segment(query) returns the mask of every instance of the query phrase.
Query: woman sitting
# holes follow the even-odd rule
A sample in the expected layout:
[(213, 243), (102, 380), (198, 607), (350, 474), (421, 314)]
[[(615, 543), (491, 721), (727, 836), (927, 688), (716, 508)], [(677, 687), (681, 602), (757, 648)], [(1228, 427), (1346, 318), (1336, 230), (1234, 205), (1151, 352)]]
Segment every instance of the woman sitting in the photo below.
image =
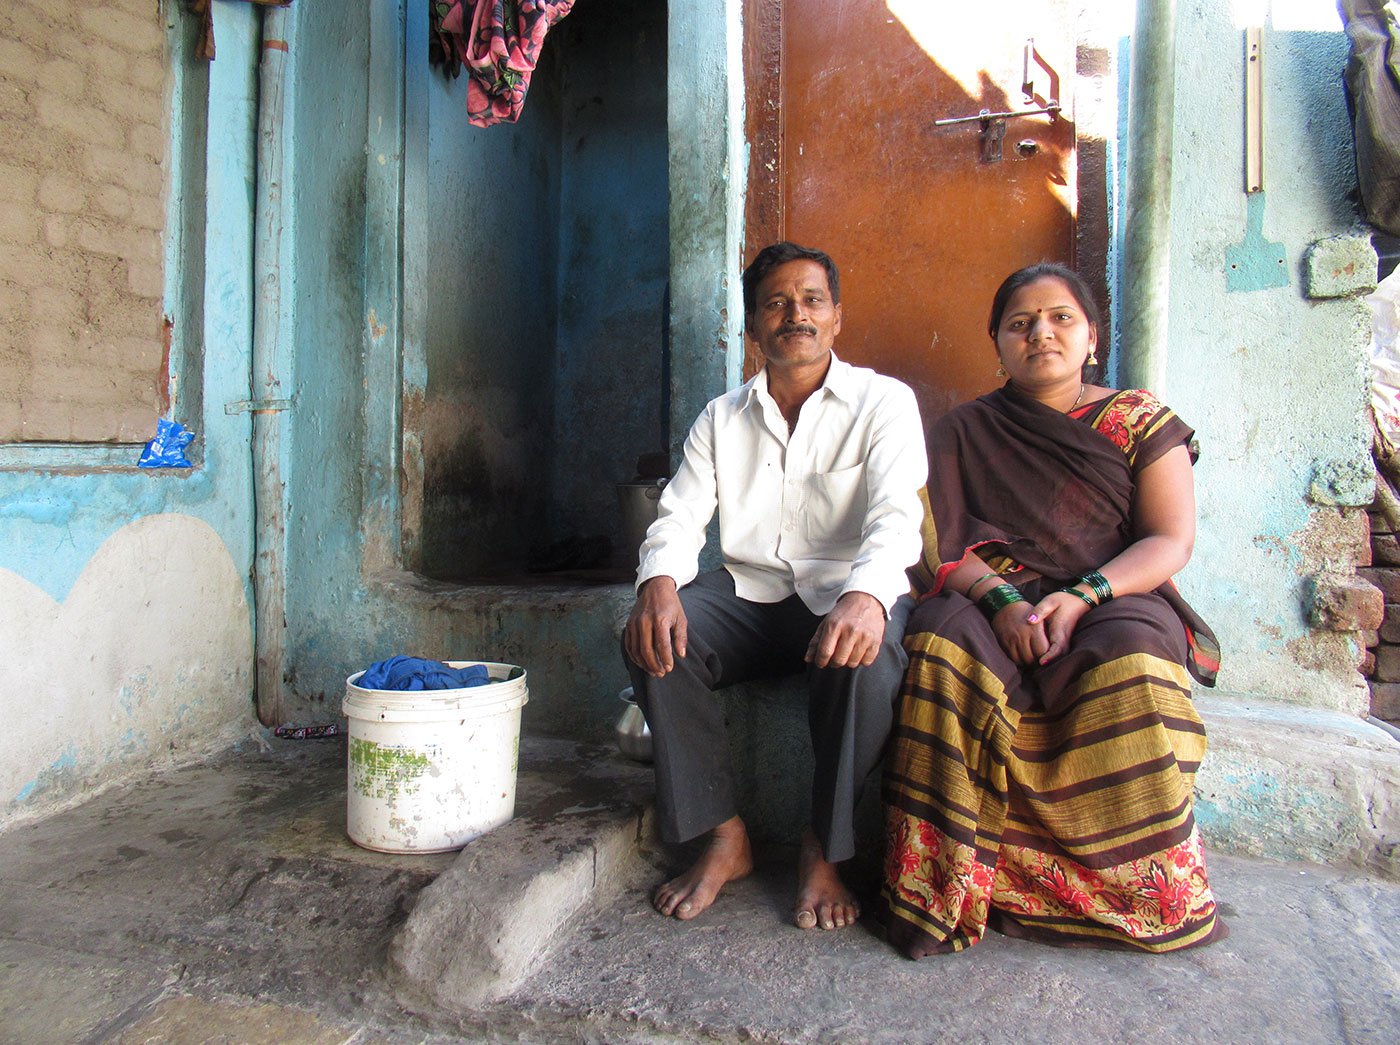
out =
[(1013, 273), (995, 294), (989, 327), (1007, 384), (954, 410), (930, 428), (924, 560), (913, 571), (923, 594), (904, 639), (910, 658), (885, 774), (887, 854), (883, 895), (888, 939), (911, 957), (963, 949), (979, 941), (987, 928), (1061, 944), (1120, 945), (1161, 952), (1198, 945), (1222, 934), (1192, 813), (1193, 779), (1205, 749), (1204, 727), (1191, 702), (1191, 677), (1212, 686), (1219, 657), (1214, 637), (1169, 580), (1189, 559), (1194, 537), (1191, 430), (1147, 391), (1118, 391), (1083, 382), (1084, 366), (1097, 364), (1098, 312), (1083, 279), (1059, 265), (1041, 264)]

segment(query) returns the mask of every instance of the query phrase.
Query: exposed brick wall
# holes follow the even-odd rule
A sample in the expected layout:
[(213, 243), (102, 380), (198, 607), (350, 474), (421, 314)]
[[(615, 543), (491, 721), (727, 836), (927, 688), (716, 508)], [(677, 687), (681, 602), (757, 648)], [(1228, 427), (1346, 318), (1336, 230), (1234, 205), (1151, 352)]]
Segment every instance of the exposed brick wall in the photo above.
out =
[(139, 442), (150, 438), (161, 409), (165, 375), (162, 303), (162, 243), (168, 175), (170, 60), (158, 0), (6, 0), (0, 7), (0, 358), (0, 441)]
[(1378, 631), (1364, 633), (1368, 651), (1361, 669), (1370, 679), (1371, 699), (1371, 715), (1400, 725), (1400, 546), (1385, 517), (1379, 510), (1370, 512), (1372, 565), (1358, 572), (1381, 590), (1384, 600), (1383, 616)]

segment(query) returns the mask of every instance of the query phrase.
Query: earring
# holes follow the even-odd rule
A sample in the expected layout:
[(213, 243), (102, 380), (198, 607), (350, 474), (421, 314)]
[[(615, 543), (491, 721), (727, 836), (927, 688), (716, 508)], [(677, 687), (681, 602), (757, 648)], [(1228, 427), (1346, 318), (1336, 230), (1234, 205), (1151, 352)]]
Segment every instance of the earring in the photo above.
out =
[(994, 374), (998, 377), (1006, 377), (1007, 373), (1005, 370), (1003, 365), (999, 364)]
[(1086, 365), (1091, 366), (1097, 366), (1099, 361), (1096, 354), (1096, 349), (1092, 349), (1086, 361)]

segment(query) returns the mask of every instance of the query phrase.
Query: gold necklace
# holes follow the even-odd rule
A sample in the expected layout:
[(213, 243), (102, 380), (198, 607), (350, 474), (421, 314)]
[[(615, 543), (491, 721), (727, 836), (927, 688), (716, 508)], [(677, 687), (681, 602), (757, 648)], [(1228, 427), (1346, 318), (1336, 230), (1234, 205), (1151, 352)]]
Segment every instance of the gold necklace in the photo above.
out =
[(1076, 399), (1067, 413), (1073, 411), (1080, 404), (1086, 388), (1085, 384), (1081, 382), (1080, 389)]

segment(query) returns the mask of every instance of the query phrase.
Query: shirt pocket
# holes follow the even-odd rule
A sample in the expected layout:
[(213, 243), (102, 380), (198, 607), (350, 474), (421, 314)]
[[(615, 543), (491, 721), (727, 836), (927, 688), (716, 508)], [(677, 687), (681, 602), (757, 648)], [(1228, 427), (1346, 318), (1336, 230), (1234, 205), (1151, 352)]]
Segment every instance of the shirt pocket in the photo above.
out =
[(809, 543), (858, 544), (861, 538), (868, 503), (865, 482), (865, 465), (858, 465), (825, 473), (815, 473), (809, 478), (810, 494), (804, 518), (806, 533)]

